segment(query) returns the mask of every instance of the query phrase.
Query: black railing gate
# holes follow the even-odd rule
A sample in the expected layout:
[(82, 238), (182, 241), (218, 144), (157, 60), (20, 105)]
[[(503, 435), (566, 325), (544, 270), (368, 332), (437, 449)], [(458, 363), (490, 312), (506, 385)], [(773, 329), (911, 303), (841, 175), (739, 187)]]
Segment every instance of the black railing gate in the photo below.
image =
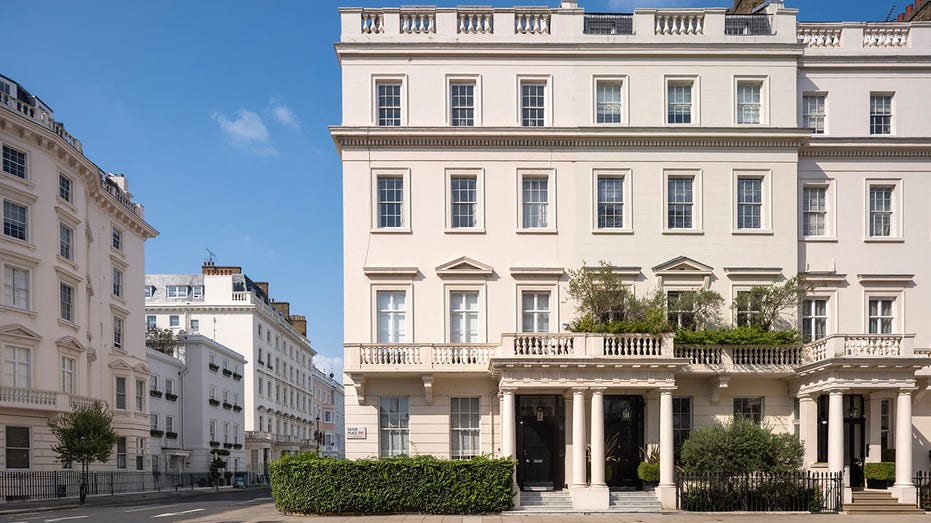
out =
[(684, 511), (709, 512), (747, 511), (754, 512), (804, 511), (837, 513), (843, 511), (843, 473), (834, 473), (805, 471), (789, 473), (751, 473), (737, 474), (715, 473), (679, 473), (676, 478), (676, 498), (677, 508)]

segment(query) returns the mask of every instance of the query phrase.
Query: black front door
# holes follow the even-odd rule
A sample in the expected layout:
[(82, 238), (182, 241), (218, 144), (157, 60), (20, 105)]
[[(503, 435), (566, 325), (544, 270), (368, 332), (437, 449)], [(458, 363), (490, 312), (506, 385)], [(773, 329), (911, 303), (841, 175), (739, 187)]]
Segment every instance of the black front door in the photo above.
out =
[(644, 401), (642, 396), (605, 396), (605, 430), (606, 484), (613, 489), (623, 489), (642, 488), (642, 484), (638, 477), (637, 468), (641, 460), (640, 450), (643, 445), (644, 421)]
[(865, 435), (864, 400), (862, 395), (844, 395), (845, 464), (850, 466), (850, 488), (863, 488), (865, 484), (863, 465), (865, 453)]
[(563, 447), (560, 443), (563, 412), (563, 398), (559, 396), (535, 396), (517, 396), (518, 408), (517, 417), (518, 431), (517, 437), (518, 483), (523, 490), (537, 489), (544, 490), (562, 489), (563, 483), (561, 475), (563, 456), (559, 449)]

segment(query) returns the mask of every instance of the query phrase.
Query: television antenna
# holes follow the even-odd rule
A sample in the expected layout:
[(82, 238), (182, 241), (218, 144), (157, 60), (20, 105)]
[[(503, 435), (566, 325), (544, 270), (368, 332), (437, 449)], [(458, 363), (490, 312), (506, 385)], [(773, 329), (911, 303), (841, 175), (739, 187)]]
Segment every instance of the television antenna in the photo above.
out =
[(215, 257), (216, 257), (215, 253), (208, 248), (205, 248), (205, 249), (209, 255), (207, 260), (206, 261), (207, 263), (211, 263), (213, 262)]
[(896, 7), (894, 3), (890, 8), (890, 9), (884, 21), (889, 22), (892, 17)]

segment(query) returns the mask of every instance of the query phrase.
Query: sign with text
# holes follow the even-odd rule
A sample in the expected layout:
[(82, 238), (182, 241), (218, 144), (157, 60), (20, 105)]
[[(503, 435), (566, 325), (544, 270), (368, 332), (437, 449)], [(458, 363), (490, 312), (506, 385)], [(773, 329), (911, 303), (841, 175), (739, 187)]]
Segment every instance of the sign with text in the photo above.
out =
[(367, 434), (366, 427), (347, 427), (347, 431), (346, 436), (347, 439), (366, 439)]

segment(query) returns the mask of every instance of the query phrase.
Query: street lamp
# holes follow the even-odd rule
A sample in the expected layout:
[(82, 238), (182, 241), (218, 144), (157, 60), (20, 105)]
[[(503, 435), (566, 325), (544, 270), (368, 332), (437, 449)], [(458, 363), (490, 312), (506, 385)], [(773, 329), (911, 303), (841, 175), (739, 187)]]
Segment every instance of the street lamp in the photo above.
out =
[(320, 419), (319, 415), (315, 417), (316, 428), (315, 433), (315, 440), (318, 453), (319, 453), (320, 444), (322, 439), (322, 435), (320, 432)]

